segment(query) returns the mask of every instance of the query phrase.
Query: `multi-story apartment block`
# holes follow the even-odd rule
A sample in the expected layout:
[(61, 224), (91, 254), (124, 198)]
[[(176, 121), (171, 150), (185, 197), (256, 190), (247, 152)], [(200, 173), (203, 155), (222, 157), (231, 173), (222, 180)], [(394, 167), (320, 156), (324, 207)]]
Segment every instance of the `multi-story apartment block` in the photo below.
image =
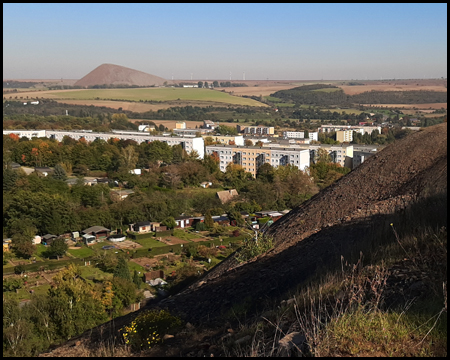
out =
[[(297, 131), (299, 132), (291, 131), (284, 131), (283, 133), (283, 137), (286, 138), (293, 138), (300, 139), (305, 138), (305, 132), (303, 131)], [(308, 138), (311, 140), (318, 141), (318, 132), (309, 132)]]
[(347, 144), (330, 145), (330, 144), (305, 145), (304, 145), (296, 145), (301, 148), (305, 148), (309, 149), (310, 155), (310, 159), (311, 163), (315, 163), (317, 161), (318, 153), (318, 149), (326, 149), (331, 158), (332, 162), (338, 163), (342, 166), (352, 169), (353, 149), (353, 145)]
[(137, 143), (157, 141), (164, 142), (171, 146), (176, 145), (181, 145), (184, 150), (189, 153), (195, 150), (201, 159), (204, 157), (204, 140), (200, 137), (193, 138), (166, 136), (155, 136), (141, 132), (131, 131), (114, 130), (110, 133), (101, 133), (93, 132), (88, 130), (74, 131), (39, 130), (29, 131), (31, 130), (3, 130), (3, 134), (15, 133), (21, 137), (35, 133), (40, 135), (37, 137), (45, 137), (62, 141), (65, 135), (76, 140), (84, 138), (88, 143), (97, 139), (108, 140), (114, 138), (126, 140), (130, 139), (136, 141)]
[(261, 125), (255, 126), (247, 126), (237, 125), (237, 128), (238, 132), (242, 132), (245, 134), (269, 135), (274, 135), (274, 127), (269, 127)]
[(186, 123), (183, 121), (180, 121), (176, 122), (176, 129), (186, 129)]
[(268, 163), (275, 167), (291, 164), (304, 171), (308, 166), (309, 168), (310, 160), (309, 151), (304, 149), (284, 148), (256, 147), (252, 146), (207, 145), (206, 148), (206, 154), (211, 155), (214, 153), (220, 158), (220, 170), (225, 172), (228, 164), (231, 163), (241, 165), (246, 171), (251, 173), (255, 177), (258, 169), (263, 163)]
[(213, 132), (213, 130), (212, 129), (208, 129), (198, 128), (197, 129), (193, 128), (186, 128), (184, 129), (173, 129), (172, 132), (177, 135), (182, 136), (186, 136), (195, 137), (197, 133), (203, 134), (207, 134)]
[(366, 151), (354, 150), (353, 155), (353, 169), (360, 165), (369, 157), (375, 154), (376, 154), (376, 150), (374, 151)]
[(243, 135), (231, 136), (226, 136), (218, 135), (208, 134), (206, 135), (202, 135), (203, 138), (210, 137), (212, 138), (214, 142), (218, 142), (221, 144), (225, 145), (229, 145), (231, 141), (231, 145), (238, 145), (243, 146), (244, 144), (244, 139)]
[(34, 137), (38, 137), (36, 138), (42, 137), (46, 137), (46, 130), (3, 130), (3, 135), (7, 135), (12, 134), (18, 135), (21, 139), (21, 137), (26, 137), (31, 140)]
[(317, 130), (320, 132), (332, 132), (336, 131), (349, 130), (358, 132), (362, 134), (363, 135), (366, 133), (371, 134), (374, 130), (378, 130), (381, 134), (381, 127), (379, 126), (361, 126), (341, 125), (321, 125), (321, 127)]
[(353, 131), (351, 130), (340, 130), (336, 131), (336, 140), (340, 142), (351, 142), (353, 139)]

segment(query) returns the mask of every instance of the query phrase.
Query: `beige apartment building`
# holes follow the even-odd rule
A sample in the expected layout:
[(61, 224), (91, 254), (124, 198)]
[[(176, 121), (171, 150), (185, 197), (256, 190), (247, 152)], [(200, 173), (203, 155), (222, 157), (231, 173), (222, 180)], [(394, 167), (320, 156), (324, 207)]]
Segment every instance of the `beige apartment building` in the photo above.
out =
[(238, 132), (242, 132), (245, 134), (269, 135), (274, 135), (275, 132), (274, 127), (269, 127), (260, 125), (256, 126), (247, 126), (237, 125), (237, 130)]
[(207, 135), (202, 135), (203, 139), (210, 137), (212, 138), (214, 142), (219, 142), (220, 144), (227, 145), (238, 145), (243, 146), (244, 144), (244, 139), (243, 135), (231, 136), (220, 135), (206, 134)]
[(352, 137), (353, 131), (351, 130), (338, 130), (340, 131), (336, 131), (336, 141), (343, 142), (351, 142), (353, 139), (353, 135)]
[(265, 163), (268, 163), (275, 167), (291, 164), (297, 167), (301, 170), (305, 170), (310, 164), (310, 159), (309, 150), (296, 148), (275, 148), (265, 147), (243, 146), (209, 145), (206, 148), (206, 154), (211, 155), (215, 152), (220, 160), (219, 168), (224, 173), (228, 164), (231, 163), (241, 165), (246, 171), (251, 173), (255, 177), (259, 167)]

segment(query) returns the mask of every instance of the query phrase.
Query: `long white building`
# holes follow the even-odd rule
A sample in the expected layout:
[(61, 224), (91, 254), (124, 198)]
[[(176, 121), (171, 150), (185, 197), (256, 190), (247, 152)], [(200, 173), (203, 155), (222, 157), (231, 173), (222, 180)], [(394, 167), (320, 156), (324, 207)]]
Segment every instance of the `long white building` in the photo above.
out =
[(319, 132), (326, 132), (324, 133), (339, 131), (349, 130), (357, 132), (362, 134), (363, 135), (366, 133), (371, 134), (374, 130), (378, 130), (380, 134), (381, 132), (381, 127), (379, 126), (363, 126), (343, 125), (321, 125), (318, 129)]
[(106, 141), (113, 138), (127, 140), (132, 140), (138, 143), (146, 142), (159, 141), (164, 142), (171, 146), (177, 145), (181, 145), (186, 152), (191, 153), (194, 149), (198, 154), (200, 159), (203, 159), (204, 155), (204, 139), (200, 137), (189, 138), (191, 137), (154, 136), (149, 134), (133, 131), (112, 130), (115, 132), (107, 133), (103, 133), (93, 132), (88, 130), (72, 131), (46, 130), (3, 130), (3, 134), (6, 135), (13, 133), (21, 137), (25, 136), (31, 139), (33, 137), (45, 137), (61, 141), (66, 136), (78, 140), (84, 138), (88, 143), (98, 139), (101, 139)]
[(34, 137), (38, 138), (41, 137), (46, 137), (46, 130), (3, 130), (3, 135), (7, 135), (12, 134), (18, 135), (21, 139), (21, 137), (26, 137), (31, 140)]

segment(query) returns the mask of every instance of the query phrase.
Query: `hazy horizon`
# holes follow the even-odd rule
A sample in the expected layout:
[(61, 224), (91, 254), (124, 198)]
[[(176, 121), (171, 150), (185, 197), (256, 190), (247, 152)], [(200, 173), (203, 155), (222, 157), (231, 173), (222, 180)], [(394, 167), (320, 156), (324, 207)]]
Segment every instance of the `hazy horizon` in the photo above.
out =
[(80, 79), (102, 64), (109, 63), (141, 71), (170, 80), (231, 80), (247, 80), (354, 80), (447, 78), (447, 4), (3, 4), (3, 79)]

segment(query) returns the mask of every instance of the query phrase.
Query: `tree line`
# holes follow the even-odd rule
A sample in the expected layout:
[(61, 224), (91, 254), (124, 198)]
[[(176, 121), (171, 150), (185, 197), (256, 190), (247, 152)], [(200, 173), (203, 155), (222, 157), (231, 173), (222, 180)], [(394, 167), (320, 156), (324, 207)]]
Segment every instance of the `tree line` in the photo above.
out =
[[(352, 95), (345, 94), (343, 90), (335, 86), (329, 85), (316, 84), (302, 86), (286, 90), (280, 90), (270, 95), (286, 102), (323, 106), (335, 105), (344, 106), (350, 106), (353, 104), (400, 104), (443, 103), (447, 103), (447, 92), (431, 91), (425, 90), (403, 91), (369, 91), (358, 94)], [(334, 89), (334, 91), (325, 91), (328, 89)]]

